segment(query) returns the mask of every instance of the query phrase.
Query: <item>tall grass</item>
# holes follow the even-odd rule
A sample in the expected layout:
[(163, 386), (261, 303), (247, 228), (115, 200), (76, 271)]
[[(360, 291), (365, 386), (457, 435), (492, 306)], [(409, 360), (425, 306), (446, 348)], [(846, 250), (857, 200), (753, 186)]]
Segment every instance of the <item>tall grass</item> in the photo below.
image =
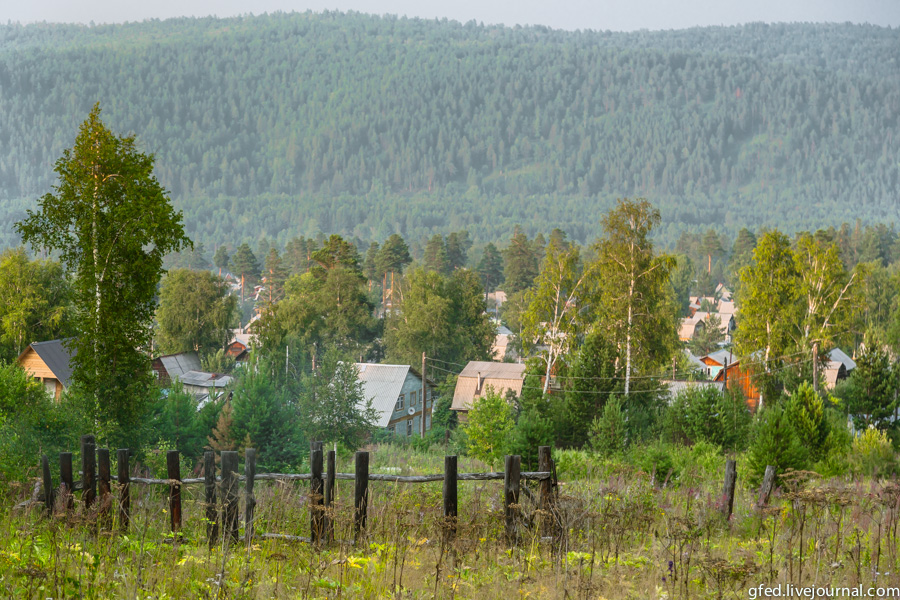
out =
[[(500, 482), (459, 482), (459, 532), (454, 542), (446, 542), (440, 483), (408, 484), (370, 482), (369, 519), (365, 537), (353, 543), (353, 482), (338, 481), (334, 508), (335, 542), (322, 548), (286, 539), (266, 539), (263, 534), (310, 535), (308, 484), (257, 482), (256, 539), (207, 548), (202, 486), (186, 486), (183, 491), (184, 529), (178, 538), (168, 531), (166, 488), (133, 486), (133, 521), (127, 535), (103, 527), (95, 509), (56, 510), (49, 518), (39, 508), (11, 509), (17, 498), (7, 498), (0, 523), (0, 598), (230, 598), (606, 598), (746, 598), (746, 588), (764, 583), (825, 586), (900, 586), (900, 484), (870, 479), (824, 479), (805, 471), (784, 476), (768, 508), (755, 508), (756, 492), (739, 483), (734, 515), (726, 520), (720, 511), (723, 459), (712, 460), (709, 449), (697, 448), (673, 456), (665, 476), (613, 460), (598, 461), (583, 453), (558, 453), (561, 480), (556, 511), (552, 515), (537, 509), (537, 485), (523, 483), (518, 545), (510, 548), (505, 539)], [(382, 445), (374, 449), (372, 472), (440, 473), (443, 455)], [(485, 465), (460, 457), (460, 471), (483, 471)], [(353, 471), (346, 458), (338, 470)]]

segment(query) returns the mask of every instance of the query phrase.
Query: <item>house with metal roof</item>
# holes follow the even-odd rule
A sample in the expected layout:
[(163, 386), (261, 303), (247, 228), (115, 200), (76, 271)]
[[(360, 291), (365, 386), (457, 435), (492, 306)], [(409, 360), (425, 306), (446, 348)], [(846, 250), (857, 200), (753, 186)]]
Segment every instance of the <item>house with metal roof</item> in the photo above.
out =
[(61, 394), (69, 385), (73, 372), (70, 362), (75, 353), (75, 348), (67, 346), (71, 338), (64, 340), (56, 340), (32, 343), (17, 357), (17, 364), (33, 377), (41, 382), (49, 394), (58, 400)]
[(162, 356), (153, 359), (151, 364), (161, 386), (166, 387), (176, 380), (180, 381), (184, 389), (194, 395), (202, 405), (210, 400), (214, 400), (222, 394), (225, 387), (233, 382), (233, 378), (228, 375), (203, 371), (198, 353), (192, 351)]
[(154, 371), (157, 375), (159, 382), (163, 385), (168, 385), (177, 378), (181, 378), (186, 373), (192, 371), (201, 371), (202, 369), (200, 358), (197, 352), (189, 351), (180, 353), (160, 356), (154, 359), (151, 364)]
[(431, 429), (431, 424), (433, 406), (432, 393), (433, 382), (426, 379), (423, 399), (423, 383), (421, 374), (409, 365), (357, 363), (358, 379), (362, 385), (363, 397), (371, 402), (378, 414), (377, 426), (403, 436), (421, 435)]
[(507, 363), (480, 361), (470, 361), (457, 378), (457, 382), (452, 403), (451, 410), (457, 411), (462, 420), (474, 403), (490, 389), (503, 396), (510, 390), (517, 396), (521, 395), (524, 380), (526, 365), (519, 363)]

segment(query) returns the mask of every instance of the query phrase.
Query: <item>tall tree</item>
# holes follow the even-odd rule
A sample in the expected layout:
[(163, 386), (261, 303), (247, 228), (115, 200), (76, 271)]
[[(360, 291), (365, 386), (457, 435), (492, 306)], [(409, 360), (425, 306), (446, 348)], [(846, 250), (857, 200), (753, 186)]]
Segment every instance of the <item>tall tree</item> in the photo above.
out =
[(435, 234), (428, 241), (425, 248), (423, 262), (426, 269), (442, 274), (449, 274), (449, 265), (444, 237), (439, 234)]
[(378, 252), (376, 259), (376, 266), (379, 277), (388, 272), (393, 272), (399, 275), (408, 264), (412, 261), (407, 244), (400, 235), (395, 233), (388, 237)]
[(491, 241), (485, 247), (477, 268), (477, 272), (481, 278), (482, 284), (487, 292), (493, 292), (503, 283), (503, 258), (500, 252)]
[(791, 343), (790, 332), (791, 324), (790, 311), (794, 308), (797, 295), (797, 269), (787, 236), (776, 230), (763, 233), (754, 249), (752, 263), (740, 272), (740, 294), (737, 298), (741, 319), (735, 338), (738, 354), (745, 356), (764, 348), (764, 361), (767, 366), (770, 359), (783, 356)]
[(245, 287), (247, 282), (255, 282), (260, 272), (260, 267), (256, 256), (250, 248), (248, 243), (244, 242), (238, 247), (231, 258), (231, 265), (241, 277), (241, 303), (243, 304), (245, 300)]
[(674, 348), (677, 340), (674, 303), (667, 292), (668, 275), (675, 262), (670, 256), (656, 256), (649, 237), (651, 231), (660, 221), (660, 212), (644, 199), (633, 200), (623, 199), (603, 219), (604, 238), (595, 245), (599, 263), (597, 274), (600, 296), (597, 305), (599, 312), (599, 324), (618, 345), (625, 361), (625, 394), (629, 394), (634, 363), (649, 365), (667, 360)]
[(237, 319), (237, 302), (235, 297), (229, 294), (228, 287), (223, 280), (211, 272), (179, 269), (169, 272), (162, 281), (157, 312), (158, 331), (157, 340), (160, 350), (167, 354), (193, 350), (205, 357), (224, 347), (229, 342), (230, 330)]
[(513, 294), (531, 287), (538, 274), (538, 263), (533, 245), (518, 225), (514, 229), (513, 237), (504, 253), (504, 269), (505, 285), (507, 294)]
[(284, 294), (284, 284), (288, 276), (287, 269), (281, 256), (276, 248), (272, 247), (266, 257), (263, 271), (265, 279), (266, 297), (269, 304), (275, 303), (283, 298)]
[(133, 425), (144, 410), (145, 389), (151, 375), (144, 352), (149, 346), (156, 288), (162, 273), (163, 256), (191, 245), (182, 228), (181, 213), (172, 210), (166, 192), (153, 175), (153, 156), (137, 152), (134, 137), (117, 137), (101, 122), (99, 103), (81, 126), (73, 148), (65, 151), (54, 167), (60, 179), (53, 192), (39, 199), (39, 212), (31, 212), (16, 226), (24, 241), (57, 250), (68, 270), (74, 274), (75, 323), (79, 333), (73, 344), (73, 381), (93, 400), (92, 415), (106, 425)]
[(451, 271), (465, 267), (468, 259), (468, 252), (472, 244), (467, 231), (464, 230), (459, 232), (453, 232), (449, 234), (446, 239), (446, 250), (448, 266), (448, 270)]
[(221, 277), (223, 269), (227, 269), (230, 263), (230, 257), (227, 249), (224, 245), (220, 245), (215, 252), (213, 260), (214, 264), (218, 269), (219, 276)]
[(523, 317), (522, 341), (525, 347), (533, 346), (542, 347), (541, 354), (545, 362), (545, 375), (543, 393), (547, 392), (551, 374), (558, 359), (574, 348), (586, 315), (585, 302), (596, 264), (581, 272), (578, 247), (551, 243), (547, 248), (546, 256), (534, 287), (527, 294), (528, 308)]

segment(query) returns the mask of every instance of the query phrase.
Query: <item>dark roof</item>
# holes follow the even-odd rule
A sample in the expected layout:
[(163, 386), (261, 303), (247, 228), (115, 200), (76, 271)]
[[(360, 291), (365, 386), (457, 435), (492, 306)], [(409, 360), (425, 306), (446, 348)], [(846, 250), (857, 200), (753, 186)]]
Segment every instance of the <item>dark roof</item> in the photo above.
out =
[(70, 363), (71, 358), (75, 353), (74, 348), (67, 348), (65, 344), (73, 340), (69, 338), (64, 340), (55, 340), (43, 342), (35, 342), (29, 345), (53, 373), (64, 387), (68, 387), (72, 374), (72, 367)]
[(169, 377), (173, 379), (181, 377), (190, 371), (200, 371), (202, 367), (198, 354), (193, 351), (161, 356), (159, 358)]

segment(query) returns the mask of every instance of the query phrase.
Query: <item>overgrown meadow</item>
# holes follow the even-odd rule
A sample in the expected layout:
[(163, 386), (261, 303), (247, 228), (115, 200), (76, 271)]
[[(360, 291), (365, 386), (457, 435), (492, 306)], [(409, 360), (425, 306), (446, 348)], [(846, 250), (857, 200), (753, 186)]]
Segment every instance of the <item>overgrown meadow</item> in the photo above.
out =
[[(256, 538), (235, 544), (207, 545), (202, 486), (183, 487), (184, 527), (179, 537), (170, 533), (166, 488), (132, 485), (132, 522), (127, 534), (117, 531), (114, 500), (85, 512), (76, 495), (75, 509), (66, 513), (60, 503), (49, 517), (39, 505), (21, 506), (33, 488), (17, 487), (5, 497), (0, 535), (0, 596), (11, 598), (248, 598), (740, 598), (747, 597), (747, 588), (764, 584), (900, 587), (900, 485), (895, 481), (856, 477), (825, 479), (811, 472), (784, 473), (768, 506), (756, 507), (757, 491), (741, 478), (743, 457), (738, 457), (738, 489), (733, 516), (726, 520), (721, 511), (723, 456), (714, 446), (700, 444), (673, 450), (667, 474), (644, 470), (622, 459), (600, 459), (580, 451), (555, 452), (560, 482), (554, 514), (536, 510), (537, 484), (523, 482), (516, 544), (507, 543), (500, 482), (459, 482), (459, 520), (456, 541), (446, 542), (440, 482), (423, 484), (370, 483), (368, 526), (364, 538), (353, 544), (352, 481), (336, 482), (335, 542), (320, 549), (306, 542), (266, 538), (266, 534), (309, 536), (308, 483), (256, 482)], [(372, 473), (412, 474), (441, 472), (444, 457), (439, 448), (425, 453), (393, 444), (372, 447)], [(459, 472), (485, 471), (483, 463), (460, 456)], [(353, 472), (349, 456), (338, 461), (338, 471)], [(110, 508), (111, 521), (99, 511)]]

